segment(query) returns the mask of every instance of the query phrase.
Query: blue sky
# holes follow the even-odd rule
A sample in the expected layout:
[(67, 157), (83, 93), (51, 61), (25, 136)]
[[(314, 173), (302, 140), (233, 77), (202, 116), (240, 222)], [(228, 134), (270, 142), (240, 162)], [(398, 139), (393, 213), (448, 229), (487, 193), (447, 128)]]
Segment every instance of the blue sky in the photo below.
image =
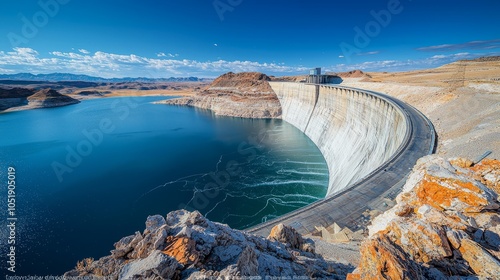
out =
[(307, 69), (320, 66), (329, 71), (343, 71), (357, 69), (368, 71), (400, 71), (435, 67), (460, 59), (474, 58), (479, 56), (500, 54), (500, 0), (461, 1), (399, 0), (306, 1), (302, 0), (147, 0), (139, 1), (53, 0), (19, 1), (3, 1), (0, 5), (0, 73), (30, 72), (35, 73), (66, 72), (106, 77), (154, 77), (187, 76), (214, 77), (228, 71), (259, 71), (272, 75), (288, 75), (304, 73)]

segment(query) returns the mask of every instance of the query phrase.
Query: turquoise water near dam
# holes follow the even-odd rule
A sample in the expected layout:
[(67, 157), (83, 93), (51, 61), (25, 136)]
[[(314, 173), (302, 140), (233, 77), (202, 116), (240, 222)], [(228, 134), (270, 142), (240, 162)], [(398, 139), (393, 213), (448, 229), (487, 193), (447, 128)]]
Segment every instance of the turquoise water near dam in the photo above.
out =
[[(281, 120), (257, 120), (215, 116), (209, 111), (192, 108), (150, 104), (166, 97), (124, 97), (87, 100), (75, 105), (0, 114), (0, 172), (1, 244), (0, 269), (9, 275), (56, 275), (72, 269), (78, 260), (88, 257), (98, 258), (107, 255), (119, 238), (144, 230), (144, 223), (148, 215), (162, 214), (182, 208), (200, 211), (210, 219), (241, 229), (260, 223), (311, 203), (325, 196), (328, 182), (328, 170), (324, 159), (315, 145), (298, 129)], [(15, 218), (14, 244), (16, 273), (7, 272), (7, 256), (11, 248), (5, 244), (12, 233), (7, 227), (8, 218)], [(15, 203), (9, 205), (7, 201), (9, 167), (14, 167)]]

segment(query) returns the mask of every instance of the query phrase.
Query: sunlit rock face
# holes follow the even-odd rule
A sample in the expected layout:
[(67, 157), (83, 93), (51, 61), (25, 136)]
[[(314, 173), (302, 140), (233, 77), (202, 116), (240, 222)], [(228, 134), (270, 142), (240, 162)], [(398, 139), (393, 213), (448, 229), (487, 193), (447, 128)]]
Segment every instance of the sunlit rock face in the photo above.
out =
[(363, 244), (361, 250), (362, 255), (360, 264), (356, 271), (348, 276), (348, 279), (419, 279), (447, 279), (451, 276), (478, 276), (487, 279), (497, 279), (500, 275), (500, 216), (498, 196), (500, 177), (500, 161), (488, 159), (474, 166), (470, 160), (462, 159), (445, 160), (436, 156), (428, 156), (419, 160), (397, 200), (397, 205), (374, 220), (370, 228), (370, 236)]
[(158, 103), (196, 107), (213, 111), (216, 115), (237, 117), (250, 118), (281, 118), (281, 107), (277, 98), (269, 84), (270, 79), (267, 75), (256, 72), (250, 72), (234, 73), (230, 72), (220, 76), (212, 82), (209, 87), (193, 96), (163, 101)]

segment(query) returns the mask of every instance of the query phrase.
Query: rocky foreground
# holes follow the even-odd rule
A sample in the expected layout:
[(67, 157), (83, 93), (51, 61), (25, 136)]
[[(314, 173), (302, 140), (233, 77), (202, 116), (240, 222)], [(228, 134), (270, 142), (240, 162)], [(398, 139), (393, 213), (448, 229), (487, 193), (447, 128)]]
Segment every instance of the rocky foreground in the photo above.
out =
[(314, 241), (302, 238), (294, 229), (282, 225), (275, 227), (268, 239), (229, 228), (225, 225), (209, 221), (198, 212), (180, 210), (169, 213), (165, 218), (159, 215), (148, 217), (145, 230), (123, 238), (116, 243), (111, 255), (96, 261), (89, 259), (79, 262), (75, 270), (68, 272), (64, 276), (105, 276), (111, 279), (228, 279), (246, 276), (287, 276), (296, 275), (305, 276), (305, 280), (311, 278), (334, 279), (345, 279), (346, 274), (354, 268), (325, 260), (315, 252)]
[(189, 106), (212, 110), (217, 115), (238, 117), (251, 118), (279, 118), (281, 115), (281, 106), (278, 99), (269, 84), (270, 78), (264, 74), (252, 72), (246, 73), (236, 73), (229, 72), (217, 78), (208, 88), (193, 96), (186, 97), (158, 102), (156, 103), (175, 105)]
[(428, 156), (419, 160), (397, 200), (396, 206), (374, 219), (370, 231), (370, 237), (362, 243), (360, 264), (355, 272), (349, 275), (347, 279), (479, 279), (500, 279), (500, 216), (498, 196), (500, 192), (500, 160), (486, 160), (474, 166), (472, 162), (464, 159), (445, 160), (436, 156)]
[(317, 253), (316, 247), (319, 243), (303, 238), (292, 228), (282, 225), (276, 226), (267, 238), (232, 229), (225, 225), (209, 221), (199, 213), (180, 210), (169, 213), (166, 217), (158, 216), (148, 217), (145, 230), (123, 238), (117, 242), (111, 254), (96, 261), (89, 259), (81, 261), (74, 270), (67, 272), (65, 276), (105, 276), (109, 279), (241, 279), (275, 277), (284, 277), (300, 279), (493, 279), (500, 279), (500, 214), (498, 196), (500, 192), (500, 160), (485, 160), (475, 165), (466, 159), (455, 159), (448, 161), (436, 156), (428, 156), (419, 160), (397, 200), (396, 206), (374, 219), (369, 229), (371, 235), (362, 243), (359, 267), (337, 263)]

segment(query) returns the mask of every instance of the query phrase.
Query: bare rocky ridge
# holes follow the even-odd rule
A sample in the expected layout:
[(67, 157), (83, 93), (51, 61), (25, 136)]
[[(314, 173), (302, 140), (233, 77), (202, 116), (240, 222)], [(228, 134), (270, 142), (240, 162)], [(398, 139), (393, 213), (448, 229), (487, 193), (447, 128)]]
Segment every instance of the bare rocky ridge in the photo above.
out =
[(265, 74), (253, 72), (240, 73), (236, 73), (229, 72), (217, 78), (209, 87), (193, 96), (156, 102), (162, 104), (190, 106), (211, 110), (218, 115), (251, 118), (279, 118), (281, 115), (281, 106), (278, 99), (269, 85), (270, 78)]
[(209, 221), (198, 212), (179, 210), (169, 213), (165, 218), (159, 215), (148, 217), (145, 230), (123, 238), (117, 242), (111, 254), (96, 261), (89, 259), (81, 261), (74, 270), (67, 272), (64, 276), (103, 276), (107, 279), (233, 279), (237, 277), (259, 276), (263, 278), (267, 277), (300, 276), (305, 278), (330, 279), (345, 279), (346, 275), (353, 267), (325, 260), (319, 255), (315, 253), (314, 242), (301, 236), (292, 228), (281, 225), (275, 228), (268, 239), (229, 228), (225, 225)]

